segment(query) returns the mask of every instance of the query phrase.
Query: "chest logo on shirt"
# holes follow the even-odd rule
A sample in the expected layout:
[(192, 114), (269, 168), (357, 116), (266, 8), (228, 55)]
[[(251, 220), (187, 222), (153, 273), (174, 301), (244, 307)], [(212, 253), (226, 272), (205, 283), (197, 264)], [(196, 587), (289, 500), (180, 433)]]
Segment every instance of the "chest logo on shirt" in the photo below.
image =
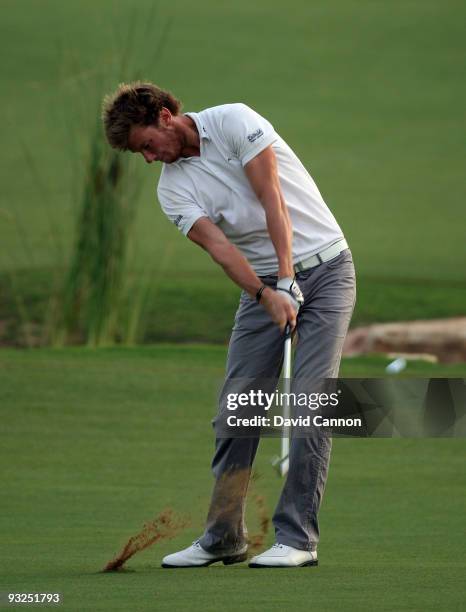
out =
[(264, 134), (262, 129), (258, 128), (260, 129), (258, 129), (247, 136), (248, 140), (252, 143)]

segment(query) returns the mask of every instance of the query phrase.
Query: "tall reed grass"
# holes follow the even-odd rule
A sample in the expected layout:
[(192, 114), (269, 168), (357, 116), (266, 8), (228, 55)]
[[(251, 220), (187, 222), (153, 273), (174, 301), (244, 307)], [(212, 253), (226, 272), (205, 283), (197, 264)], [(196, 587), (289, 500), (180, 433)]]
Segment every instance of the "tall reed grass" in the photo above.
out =
[(82, 342), (95, 346), (124, 340), (119, 333), (119, 320), (124, 288), (124, 275), (127, 265), (128, 245), (137, 208), (138, 180), (132, 181), (128, 158), (110, 149), (103, 139), (100, 119), (96, 124), (91, 140), (91, 154), (89, 158), (77, 225), (75, 242), (63, 289), (55, 301), (51, 329), (51, 343), (57, 346), (70, 341)]
[[(66, 135), (67, 151), (71, 154), (72, 176), (69, 189), (74, 215), (74, 238), (71, 249), (66, 250), (62, 242), (59, 228), (53, 224), (54, 215), (46, 205), (50, 232), (56, 252), (56, 263), (53, 281), (50, 286), (49, 301), (39, 343), (25, 335), (25, 344), (29, 346), (36, 344), (59, 346), (78, 343), (93, 346), (137, 343), (143, 334), (147, 302), (153, 294), (152, 279), (157, 276), (155, 269), (146, 268), (143, 274), (134, 273), (137, 256), (137, 241), (133, 233), (141, 188), (140, 166), (129, 155), (113, 151), (105, 140), (100, 117), (102, 97), (123, 81), (150, 79), (161, 58), (171, 23), (159, 17), (158, 4), (154, 2), (149, 12), (140, 10), (136, 7), (123, 29), (121, 20), (114, 28), (114, 46), (104, 57), (98, 58), (93, 66), (82, 65), (79, 50), (71, 49), (62, 42), (57, 52), (62, 59), (60, 80), (62, 103), (51, 108), (65, 108), (64, 114), (56, 113), (47, 120)], [(24, 300), (12, 276), (10, 285), (16, 296), (18, 311), (25, 331), (31, 326)], [(29, 168), (34, 169), (32, 152), (24, 148)]]

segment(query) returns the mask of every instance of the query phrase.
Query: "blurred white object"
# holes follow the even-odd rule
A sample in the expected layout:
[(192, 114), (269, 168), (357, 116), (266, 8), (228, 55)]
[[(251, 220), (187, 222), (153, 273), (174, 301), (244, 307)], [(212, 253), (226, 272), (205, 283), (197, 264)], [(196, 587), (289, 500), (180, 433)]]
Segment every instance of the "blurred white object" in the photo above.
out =
[(400, 372), (406, 368), (407, 362), (405, 358), (401, 357), (399, 357), (386, 366), (385, 371), (389, 374), (396, 374)]

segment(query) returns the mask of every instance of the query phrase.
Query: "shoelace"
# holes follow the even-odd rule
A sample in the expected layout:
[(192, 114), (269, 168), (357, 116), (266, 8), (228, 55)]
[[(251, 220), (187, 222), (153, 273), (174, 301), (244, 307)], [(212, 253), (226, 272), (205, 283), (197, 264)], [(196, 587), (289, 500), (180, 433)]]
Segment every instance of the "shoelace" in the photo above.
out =
[(276, 548), (281, 549), (283, 548), (283, 545), (279, 543), (275, 543), (272, 547), (272, 548)]

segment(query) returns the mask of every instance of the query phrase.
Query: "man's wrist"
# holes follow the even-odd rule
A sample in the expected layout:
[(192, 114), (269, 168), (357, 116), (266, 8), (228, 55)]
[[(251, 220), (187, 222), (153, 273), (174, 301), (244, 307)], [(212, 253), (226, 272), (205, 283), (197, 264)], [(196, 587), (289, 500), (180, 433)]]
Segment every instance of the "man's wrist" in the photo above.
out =
[(263, 298), (265, 292), (266, 295), (271, 288), (268, 286), (264, 284), (260, 287), (260, 288), (256, 294), (256, 301), (260, 304)]
[(278, 275), (278, 279), (285, 278), (289, 277), (294, 278), (295, 274), (293, 266), (291, 263), (288, 263), (283, 265), (279, 265)]
[(266, 285), (264, 284), (262, 284), (258, 291), (256, 293), (255, 297), (257, 302), (260, 303), (263, 291), (266, 289)]

